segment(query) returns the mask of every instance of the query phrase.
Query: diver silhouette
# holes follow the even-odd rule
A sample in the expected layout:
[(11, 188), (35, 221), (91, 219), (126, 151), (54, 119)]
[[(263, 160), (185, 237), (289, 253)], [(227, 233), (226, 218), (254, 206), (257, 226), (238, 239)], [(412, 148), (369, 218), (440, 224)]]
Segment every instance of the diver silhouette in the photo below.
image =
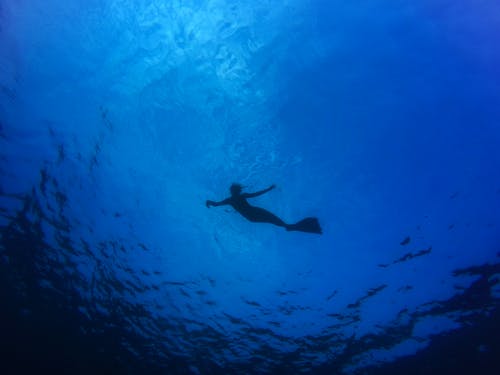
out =
[(251, 198), (259, 196), (275, 188), (275, 185), (271, 185), (269, 188), (253, 193), (242, 193), (243, 186), (234, 182), (230, 188), (231, 196), (219, 202), (207, 200), (205, 205), (209, 208), (213, 206), (231, 205), (234, 209), (249, 221), (254, 222), (270, 223), (284, 228), (288, 231), (299, 231), (319, 234), (323, 233), (317, 218), (311, 217), (306, 218), (294, 224), (288, 224), (272, 213), (262, 208), (253, 206), (248, 203), (247, 198)]

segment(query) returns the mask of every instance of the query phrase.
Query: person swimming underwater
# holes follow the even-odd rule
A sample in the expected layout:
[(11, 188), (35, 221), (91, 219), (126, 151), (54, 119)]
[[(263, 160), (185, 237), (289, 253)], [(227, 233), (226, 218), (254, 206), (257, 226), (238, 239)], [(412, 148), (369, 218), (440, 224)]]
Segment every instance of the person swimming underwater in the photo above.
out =
[(288, 231), (299, 231), (319, 234), (323, 233), (317, 218), (311, 217), (306, 218), (294, 224), (288, 224), (272, 213), (262, 208), (253, 206), (248, 203), (247, 198), (254, 198), (270, 191), (276, 187), (272, 184), (269, 188), (253, 193), (242, 193), (243, 188), (241, 184), (233, 183), (230, 188), (231, 196), (219, 202), (208, 200), (206, 202), (207, 209), (214, 206), (230, 205), (239, 213), (248, 220), (252, 222), (270, 223), (284, 228)]

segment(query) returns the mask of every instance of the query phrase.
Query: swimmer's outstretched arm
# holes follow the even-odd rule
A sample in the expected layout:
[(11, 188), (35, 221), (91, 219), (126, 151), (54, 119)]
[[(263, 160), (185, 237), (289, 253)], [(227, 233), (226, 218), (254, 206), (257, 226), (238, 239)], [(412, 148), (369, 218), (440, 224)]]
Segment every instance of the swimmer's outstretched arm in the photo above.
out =
[(275, 186), (274, 184), (269, 187), (269, 188), (253, 193), (245, 193), (241, 195), (246, 198), (251, 198), (256, 197), (268, 192), (276, 187)]
[(206, 205), (208, 209), (211, 206), (215, 206), (228, 205), (230, 200), (229, 198), (226, 199), (222, 201), (218, 202), (217, 202), (209, 200), (206, 201)]

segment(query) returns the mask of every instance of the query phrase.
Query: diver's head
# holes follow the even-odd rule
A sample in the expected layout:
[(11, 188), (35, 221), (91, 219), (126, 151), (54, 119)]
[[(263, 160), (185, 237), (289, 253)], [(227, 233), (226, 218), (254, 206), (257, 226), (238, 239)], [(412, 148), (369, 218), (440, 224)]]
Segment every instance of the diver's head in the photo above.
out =
[(232, 195), (240, 195), (242, 191), (242, 185), (241, 185), (237, 183), (233, 183), (230, 188), (230, 191)]

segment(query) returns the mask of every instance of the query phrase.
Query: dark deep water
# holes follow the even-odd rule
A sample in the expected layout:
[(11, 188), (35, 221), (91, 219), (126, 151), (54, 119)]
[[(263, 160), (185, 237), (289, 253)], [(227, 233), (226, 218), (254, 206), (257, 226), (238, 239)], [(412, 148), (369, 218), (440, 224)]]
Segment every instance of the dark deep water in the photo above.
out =
[[(278, 1), (0, 0), (0, 295), (2, 299), (0, 335), (1, 374), (43, 373), (190, 374), (500, 374), (500, 73), (500, 6), (494, 0), (426, 1), (415, 3), (397, 0), (329, 1)], [(319, 236), (246, 221), (228, 207), (205, 208), (205, 199), (222, 200), (235, 180), (254, 192), (275, 183), (278, 188), (251, 201), (292, 222), (307, 216), (319, 217), (324, 233)]]

